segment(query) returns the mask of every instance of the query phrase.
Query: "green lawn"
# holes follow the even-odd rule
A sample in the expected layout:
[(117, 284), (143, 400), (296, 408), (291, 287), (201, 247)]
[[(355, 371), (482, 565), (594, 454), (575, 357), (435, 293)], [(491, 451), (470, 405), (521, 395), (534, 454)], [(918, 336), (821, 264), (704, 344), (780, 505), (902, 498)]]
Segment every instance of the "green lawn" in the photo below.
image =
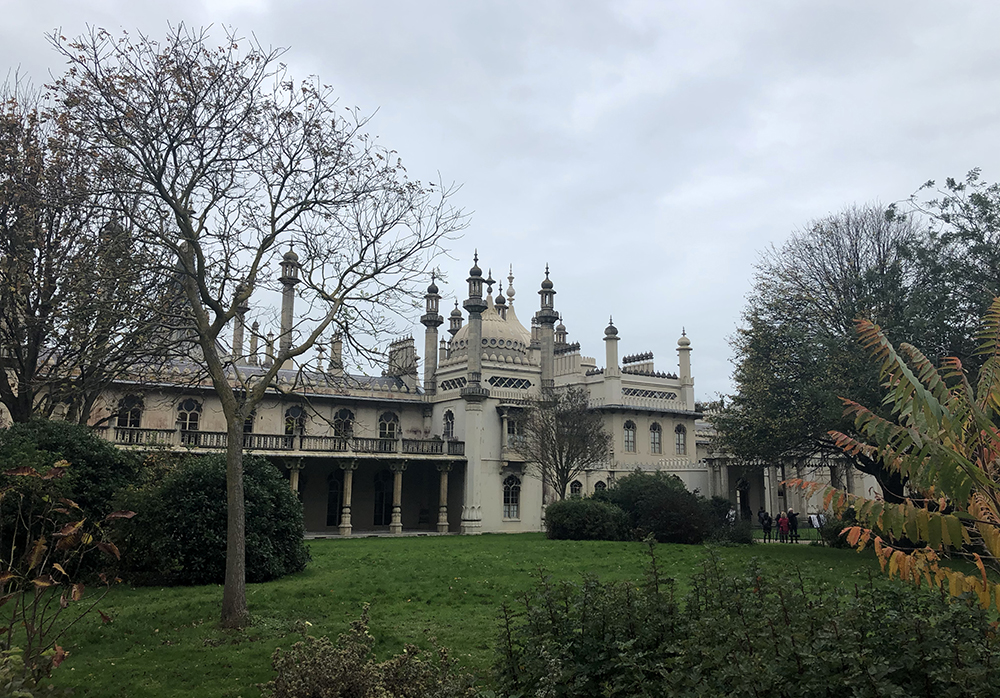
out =
[[(605, 579), (642, 580), (648, 555), (642, 543), (548, 541), (540, 534), (469, 537), (379, 538), (311, 541), (312, 562), (304, 572), (280, 581), (247, 587), (253, 625), (242, 631), (221, 631), (217, 625), (222, 587), (115, 589), (100, 607), (114, 620), (104, 625), (97, 614), (82, 621), (65, 644), (72, 654), (53, 676), (55, 684), (76, 687), (75, 696), (198, 696), (227, 697), (260, 695), (256, 685), (271, 678), (270, 657), (275, 647), (289, 647), (303, 632), (334, 637), (358, 616), (364, 603), (371, 602), (372, 631), (381, 657), (399, 652), (405, 643), (427, 646), (427, 636), (434, 636), (471, 670), (483, 675), (490, 666), (498, 606), (530, 587), (540, 567), (558, 579), (577, 580), (587, 572)], [(870, 555), (803, 545), (757, 545), (745, 548), (722, 548), (719, 552), (723, 559), (737, 566), (756, 555), (766, 567), (848, 586), (878, 573), (878, 565)], [(657, 547), (658, 560), (683, 590), (707, 550), (698, 546), (661, 545)]]

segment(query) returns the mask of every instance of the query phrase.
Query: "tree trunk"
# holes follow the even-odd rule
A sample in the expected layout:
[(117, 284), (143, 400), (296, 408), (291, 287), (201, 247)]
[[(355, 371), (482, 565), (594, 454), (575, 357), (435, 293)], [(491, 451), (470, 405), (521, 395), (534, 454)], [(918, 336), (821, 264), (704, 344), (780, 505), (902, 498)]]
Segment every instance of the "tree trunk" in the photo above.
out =
[(246, 598), (245, 511), (243, 468), (243, 439), (242, 422), (237, 419), (229, 419), (227, 430), (226, 466), (227, 470), (227, 533), (226, 566), (222, 604), (221, 623), (224, 628), (239, 628), (245, 625), (249, 617)]

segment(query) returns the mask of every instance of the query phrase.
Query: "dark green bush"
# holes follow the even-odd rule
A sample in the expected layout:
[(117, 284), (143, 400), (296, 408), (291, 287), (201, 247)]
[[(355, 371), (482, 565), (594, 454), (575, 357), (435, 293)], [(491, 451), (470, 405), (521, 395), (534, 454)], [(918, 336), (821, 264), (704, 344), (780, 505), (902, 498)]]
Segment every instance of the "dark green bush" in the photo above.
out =
[(102, 517), (114, 510), (112, 501), (117, 491), (136, 482), (141, 462), (136, 454), (120, 450), (95, 434), (90, 428), (66, 422), (39, 419), (26, 423), (15, 424), (5, 430), (0, 430), (0, 472), (24, 466), (31, 467), (43, 472), (60, 460), (66, 460), (70, 465), (60, 482), (61, 494), (72, 499), (92, 516)]
[[(221, 583), (224, 578), (226, 542), (226, 480), (224, 455), (185, 457), (162, 476), (123, 493), (119, 507), (138, 512), (134, 518), (119, 525), (118, 537), (122, 540), (122, 576), (131, 583), (165, 585)], [(244, 455), (244, 481), (246, 516), (246, 577), (249, 582), (268, 581), (303, 569), (309, 558), (303, 539), (304, 528), (301, 504), (275, 466), (262, 458)]]
[(630, 533), (628, 517), (619, 507), (609, 502), (591, 498), (577, 499), (573, 498), (554, 502), (545, 507), (545, 522), (548, 538), (553, 539), (586, 540), (627, 540)]
[[(825, 515), (825, 519), (819, 530), (820, 539), (827, 546), (835, 548), (854, 548), (846, 541), (846, 536), (842, 535), (844, 529), (856, 524), (853, 509), (848, 509), (841, 518), (832, 514)], [(802, 522), (800, 518), (800, 527)]]
[(805, 582), (795, 574), (770, 575), (752, 563), (744, 573), (732, 574), (711, 557), (692, 581), (692, 591), (681, 604), (675, 602), (673, 585), (652, 575), (643, 587), (625, 583), (604, 584), (589, 578), (580, 585), (542, 583), (518, 604), (519, 612), (505, 608), (495, 666), (498, 697), (529, 695), (620, 698), (636, 696), (779, 696), (783, 698), (826, 696), (963, 696), (982, 698), (1000, 695), (1000, 642), (987, 615), (970, 599), (950, 602), (943, 595), (899, 584), (875, 584), (848, 590)]
[(272, 657), (272, 664), (277, 676), (262, 687), (264, 697), (271, 698), (462, 698), (476, 696), (473, 677), (456, 670), (453, 662), (442, 647), (428, 658), (416, 647), (408, 645), (401, 654), (382, 662), (376, 662), (372, 653), (374, 639), (368, 631), (368, 609), (366, 605), (360, 620), (353, 622), (350, 631), (340, 636), (336, 645), (327, 638), (306, 637), (288, 650), (276, 649)]
[(630, 526), (637, 538), (642, 538), (649, 532), (660, 542), (679, 543), (702, 543), (710, 529), (709, 514), (697, 495), (689, 491), (679, 477), (659, 472), (650, 473), (637, 471), (617, 480), (603, 497), (620, 507), (628, 517)]

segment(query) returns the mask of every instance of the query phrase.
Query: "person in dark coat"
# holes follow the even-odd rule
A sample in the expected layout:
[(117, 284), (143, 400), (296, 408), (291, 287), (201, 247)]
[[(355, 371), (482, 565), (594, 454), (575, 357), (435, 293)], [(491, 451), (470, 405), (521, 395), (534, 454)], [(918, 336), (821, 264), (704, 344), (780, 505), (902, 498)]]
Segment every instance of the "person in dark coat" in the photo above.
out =
[(764, 512), (761, 522), (764, 536), (764, 542), (771, 542), (772, 536), (773, 518), (766, 512)]
[(798, 514), (794, 510), (790, 508), (787, 513), (789, 524), (789, 534), (790, 542), (797, 543), (799, 539), (798, 528)]

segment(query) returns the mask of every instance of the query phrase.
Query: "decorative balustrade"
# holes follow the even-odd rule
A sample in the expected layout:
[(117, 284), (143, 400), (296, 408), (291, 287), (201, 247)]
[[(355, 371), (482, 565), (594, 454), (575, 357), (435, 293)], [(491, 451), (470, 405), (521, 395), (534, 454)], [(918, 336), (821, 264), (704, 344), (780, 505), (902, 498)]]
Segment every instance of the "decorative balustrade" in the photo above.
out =
[[(464, 456), (464, 441), (444, 441), (440, 439), (391, 439), (358, 437), (352, 438), (314, 435), (242, 434), (244, 450), (316, 453), (437, 455)], [(227, 432), (115, 427), (98, 429), (106, 438), (121, 446), (148, 447), (183, 447), (200, 449), (219, 450), (226, 448), (228, 441)]]

